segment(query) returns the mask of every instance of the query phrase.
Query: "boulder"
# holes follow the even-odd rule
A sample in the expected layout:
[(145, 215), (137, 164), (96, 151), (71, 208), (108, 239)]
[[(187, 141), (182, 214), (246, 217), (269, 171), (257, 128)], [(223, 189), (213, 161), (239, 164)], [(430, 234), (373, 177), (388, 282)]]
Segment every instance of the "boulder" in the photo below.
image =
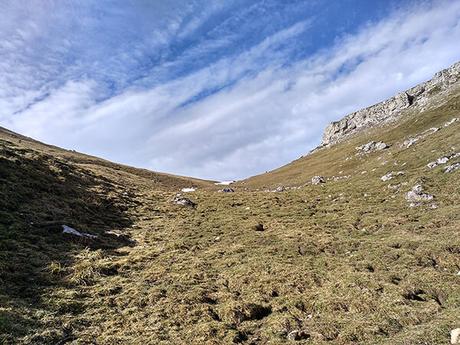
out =
[(392, 179), (396, 176), (404, 175), (404, 172), (402, 171), (394, 172), (392, 171), (381, 177), (381, 179), (384, 183), (385, 182)]
[(312, 177), (311, 183), (314, 185), (316, 185), (320, 184), (325, 183), (325, 181), (324, 177), (320, 176), (316, 176)]
[(173, 200), (173, 204), (174, 203), (178, 205), (195, 208), (197, 204), (188, 198), (184, 197), (180, 194), (176, 194), (176, 195)]
[(425, 193), (424, 192), (422, 185), (418, 184), (417, 183), (410, 191), (406, 193), (406, 200), (411, 203), (410, 205), (411, 207), (418, 206), (423, 202), (429, 201), (433, 199), (434, 197), (435, 196)]
[(451, 339), (450, 343), (453, 344), (460, 344), (460, 328), (456, 328), (456, 329), (451, 330), (450, 335), (451, 335)]
[(449, 165), (444, 168), (444, 172), (446, 173), (450, 173), (455, 171), (459, 169), (460, 169), (460, 162), (456, 162), (458, 163), (455, 163), (451, 165)]
[(381, 141), (377, 142), (373, 141), (371, 141), (367, 143), (358, 147), (355, 149), (359, 151), (358, 154), (365, 154), (377, 151), (380, 151), (389, 148), (389, 145)]
[(308, 339), (312, 336), (307, 332), (302, 330), (295, 330), (290, 332), (289, 332), (287, 336), (287, 339), (293, 341), (298, 341)]

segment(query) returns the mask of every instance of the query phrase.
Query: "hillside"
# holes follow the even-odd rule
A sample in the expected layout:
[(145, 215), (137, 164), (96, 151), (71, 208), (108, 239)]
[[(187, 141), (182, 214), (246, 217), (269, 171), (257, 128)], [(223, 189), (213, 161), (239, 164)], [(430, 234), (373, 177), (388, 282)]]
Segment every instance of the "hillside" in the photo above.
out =
[[(453, 87), (435, 92), (423, 106), (404, 109), (396, 121), (355, 133), (334, 145), (320, 149), (277, 170), (241, 181), (231, 186), (236, 192), (222, 193), (210, 182), (134, 169), (43, 144), (4, 130), (0, 131), (0, 213), (0, 342), (7, 344), (411, 344), (447, 344), (452, 330), (460, 327), (460, 240), (458, 233), (460, 222), (460, 91)], [(197, 204), (193, 207), (176, 204), (175, 194), (183, 188), (192, 186), (198, 189), (185, 195)], [(96, 237), (64, 234), (62, 224)], [(386, 144), (363, 146), (370, 142)]]

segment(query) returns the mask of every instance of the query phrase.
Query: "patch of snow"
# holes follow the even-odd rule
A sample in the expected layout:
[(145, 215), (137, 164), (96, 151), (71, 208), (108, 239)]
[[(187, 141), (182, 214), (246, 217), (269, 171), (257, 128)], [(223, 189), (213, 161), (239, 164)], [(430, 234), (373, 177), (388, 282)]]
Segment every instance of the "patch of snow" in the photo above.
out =
[(229, 185), (236, 182), (237, 181), (231, 180), (233, 181), (223, 181), (215, 183), (215, 185)]
[(196, 191), (196, 188), (191, 187), (189, 188), (184, 188), (180, 190), (185, 193), (192, 192)]

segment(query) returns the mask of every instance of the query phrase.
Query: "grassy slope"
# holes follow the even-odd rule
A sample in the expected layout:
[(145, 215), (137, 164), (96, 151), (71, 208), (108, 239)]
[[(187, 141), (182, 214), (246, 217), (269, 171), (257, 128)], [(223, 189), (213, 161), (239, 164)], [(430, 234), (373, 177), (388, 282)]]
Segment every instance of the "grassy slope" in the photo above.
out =
[[(454, 94), (432, 110), (408, 117), (398, 125), (363, 134), (344, 143), (308, 156), (274, 172), (249, 179), (238, 184), (236, 193), (224, 194), (209, 190), (207, 183), (190, 196), (199, 204), (195, 210), (174, 205), (170, 201), (179, 184), (162, 189), (150, 179), (120, 168), (82, 164), (44, 148), (38, 153), (26, 143), (3, 143), (1, 167), (2, 193), (0, 232), (0, 280), (0, 341), (13, 344), (90, 344), (288, 344), (446, 344), (450, 330), (459, 326), (460, 304), (460, 242), (459, 171), (445, 175), (441, 168), (427, 169), (425, 165), (446, 153), (460, 151), (460, 123), (454, 124), (403, 150), (397, 143), (432, 126), (439, 126), (460, 113), (460, 96)], [(429, 205), (409, 209), (403, 195), (417, 182), (422, 182), (439, 207), (432, 210)], [(351, 178), (315, 186), (309, 185), (279, 193), (263, 192), (265, 188), (279, 185), (302, 186), (314, 175), (339, 176), (340, 171)], [(83, 231), (101, 234), (98, 241), (72, 241), (55, 230), (55, 226), (64, 222)], [(363, 157), (355, 156), (355, 146), (371, 140), (383, 140), (393, 146), (388, 150)], [(385, 183), (379, 177), (391, 171), (405, 170), (405, 174)], [(103, 232), (114, 228), (137, 242), (134, 244)], [(293, 330), (302, 330), (304, 339), (289, 341), (286, 336)], [(260, 222), (267, 229), (257, 233), (251, 226)], [(388, 189), (390, 184), (404, 184), (396, 189)]]

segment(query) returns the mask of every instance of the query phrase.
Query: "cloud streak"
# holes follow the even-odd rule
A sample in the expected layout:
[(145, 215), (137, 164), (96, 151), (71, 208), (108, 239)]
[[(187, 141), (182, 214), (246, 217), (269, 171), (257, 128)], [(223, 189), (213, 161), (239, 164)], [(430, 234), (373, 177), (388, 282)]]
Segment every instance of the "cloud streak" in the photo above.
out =
[[(437, 2), (401, 8), (375, 22), (368, 23), (357, 30), (303, 57), (299, 52), (308, 51), (318, 18), (304, 14), (298, 21), (274, 25), (269, 35), (260, 37), (249, 46), (234, 48), (236, 34), (228, 30), (239, 22), (231, 17), (224, 21), (215, 21), (229, 11), (238, 11), (237, 3), (217, 5), (201, 16), (186, 19), (190, 12), (173, 13), (166, 30), (153, 30), (164, 37), (153, 39), (153, 43), (136, 42), (134, 52), (129, 54), (121, 49), (122, 58), (108, 64), (120, 81), (115, 86), (106, 80), (107, 66), (101, 74), (75, 72), (80, 64), (63, 65), (59, 53), (56, 58), (64, 73), (64, 78), (48, 78), (51, 69), (43, 68), (42, 85), (34, 79), (33, 87), (28, 88), (18, 82), (12, 92), (0, 87), (1, 125), (51, 143), (105, 157), (116, 161), (157, 170), (220, 180), (241, 178), (275, 168), (303, 155), (319, 143), (322, 131), (326, 124), (362, 107), (370, 105), (431, 77), (433, 73), (460, 59), (460, 52), (453, 42), (460, 41), (460, 4), (456, 2)], [(20, 40), (12, 39), (0, 41), (0, 51), (18, 52), (21, 40), (35, 32), (29, 28)], [(157, 46), (160, 53), (152, 58), (153, 63), (146, 63), (144, 53)], [(134, 73), (115, 67), (128, 61), (137, 66)], [(29, 65), (24, 62), (24, 72), (10, 74), (7, 79), (27, 74)], [(144, 61), (146, 74), (140, 73), (135, 61)], [(171, 52), (173, 42), (182, 42), (178, 53)], [(205, 61), (190, 68), (186, 66), (200, 57)], [(247, 12), (239, 11), (243, 21), (247, 20)], [(0, 71), (9, 67), (7, 62), (0, 65)], [(203, 40), (203, 30), (211, 37)], [(246, 11), (263, 10), (257, 6)], [(21, 81), (27, 85), (28, 77)]]

